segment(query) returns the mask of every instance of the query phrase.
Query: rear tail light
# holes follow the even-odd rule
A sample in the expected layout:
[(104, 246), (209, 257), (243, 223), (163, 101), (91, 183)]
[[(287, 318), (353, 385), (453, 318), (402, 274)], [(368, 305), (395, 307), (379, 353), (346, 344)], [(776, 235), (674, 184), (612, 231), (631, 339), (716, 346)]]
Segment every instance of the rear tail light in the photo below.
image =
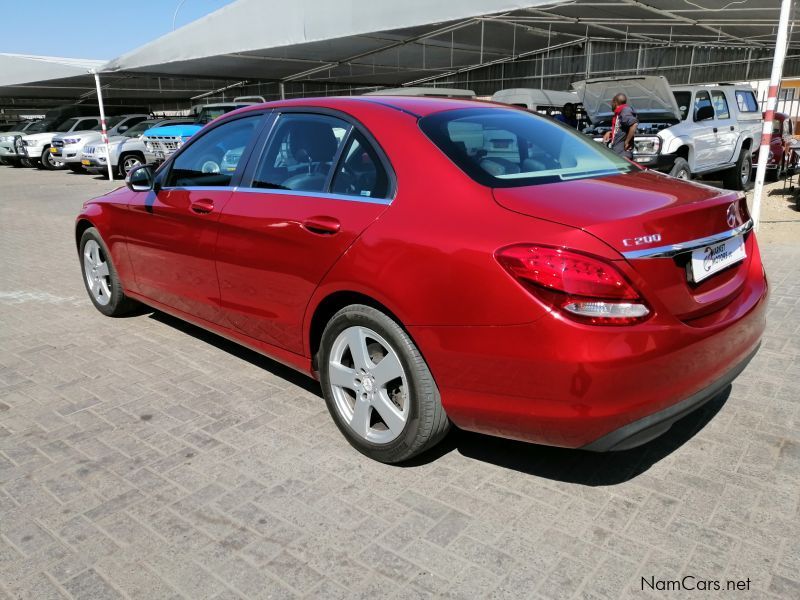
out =
[(521, 244), (499, 249), (495, 255), (499, 263), (522, 285), (531, 293), (547, 305), (576, 321), (597, 325), (623, 325), (641, 322), (649, 316), (650, 311), (637, 292), (621, 272), (610, 263), (598, 258), (572, 251), (538, 245)]

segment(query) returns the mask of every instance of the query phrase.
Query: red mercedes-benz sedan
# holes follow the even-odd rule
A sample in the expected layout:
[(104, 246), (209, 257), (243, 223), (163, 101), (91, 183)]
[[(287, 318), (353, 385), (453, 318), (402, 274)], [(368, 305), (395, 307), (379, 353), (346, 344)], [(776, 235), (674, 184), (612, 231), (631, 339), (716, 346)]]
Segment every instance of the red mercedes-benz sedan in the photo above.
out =
[(366, 455), (385, 462), (401, 462), (438, 442), (453, 423), (460, 428), (544, 444), (603, 451), (631, 448), (664, 433), (674, 421), (715, 396), (739, 374), (756, 351), (765, 325), (767, 284), (744, 196), (646, 171), (554, 121), (514, 108), (461, 100), (367, 96), (283, 101), (245, 108), (219, 118), (197, 134), (156, 171), (147, 165), (131, 171), (125, 187), (86, 203), (76, 222), (76, 237), (86, 288), (95, 307), (108, 316), (124, 315), (139, 302), (197, 324), (319, 379), (331, 416), (351, 444)]

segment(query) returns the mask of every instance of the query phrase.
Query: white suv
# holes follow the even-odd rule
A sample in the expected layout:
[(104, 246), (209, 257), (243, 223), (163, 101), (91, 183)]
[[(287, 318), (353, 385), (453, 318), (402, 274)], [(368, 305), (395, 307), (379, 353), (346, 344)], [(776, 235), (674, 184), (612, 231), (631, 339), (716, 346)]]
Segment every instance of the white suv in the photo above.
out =
[(634, 160), (643, 166), (664, 172), (683, 179), (714, 174), (720, 175), (726, 188), (743, 189), (750, 183), (753, 152), (757, 150), (762, 126), (762, 114), (753, 89), (747, 85), (720, 84), (716, 85), (670, 86), (664, 77), (643, 76), (623, 78), (606, 78), (583, 81), (573, 84), (593, 124), (584, 131), (599, 140), (610, 127), (612, 115), (610, 101), (618, 93), (624, 93), (637, 113), (639, 122), (634, 142)]

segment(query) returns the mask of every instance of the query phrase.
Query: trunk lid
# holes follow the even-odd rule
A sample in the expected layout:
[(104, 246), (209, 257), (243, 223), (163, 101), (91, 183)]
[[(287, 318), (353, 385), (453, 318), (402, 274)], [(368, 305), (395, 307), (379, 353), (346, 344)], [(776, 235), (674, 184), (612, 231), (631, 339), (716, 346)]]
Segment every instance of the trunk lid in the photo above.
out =
[(681, 113), (667, 80), (661, 76), (638, 76), (625, 78), (604, 78), (581, 81), (572, 84), (587, 114), (593, 123), (610, 120), (613, 116), (611, 101), (616, 94), (623, 93), (627, 96), (628, 102), (634, 109), (642, 122), (665, 120), (681, 120)]
[[(644, 251), (693, 241), (724, 233), (741, 226), (750, 219), (743, 196), (737, 193), (679, 180), (660, 174), (642, 171), (636, 173), (533, 186), (493, 189), (495, 200), (502, 206), (512, 211), (582, 229), (600, 239), (624, 256), (641, 281), (634, 281), (648, 300), (654, 294), (672, 315), (686, 321), (706, 315), (730, 302), (740, 290), (743, 284), (753, 249), (750, 234), (746, 234), (746, 259), (697, 283), (691, 282), (691, 252), (683, 252), (672, 257), (656, 258), (636, 256)], [(728, 221), (730, 210), (732, 226)]]

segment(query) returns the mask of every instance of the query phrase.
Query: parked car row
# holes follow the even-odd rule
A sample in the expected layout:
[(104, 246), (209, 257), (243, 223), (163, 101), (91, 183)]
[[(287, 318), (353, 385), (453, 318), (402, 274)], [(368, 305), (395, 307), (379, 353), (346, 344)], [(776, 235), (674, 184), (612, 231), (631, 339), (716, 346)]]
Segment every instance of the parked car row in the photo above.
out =
[[(752, 181), (763, 117), (753, 89), (746, 85), (721, 84), (717, 85), (671, 86), (664, 77), (636, 76), (593, 79), (574, 83), (574, 93), (523, 88), (500, 90), (491, 97), (492, 101), (526, 108), (530, 111), (558, 118), (563, 105), (572, 104), (576, 112), (572, 126), (602, 143), (603, 136), (612, 126), (611, 98), (623, 92), (637, 111), (639, 123), (634, 141), (633, 160), (645, 167), (683, 179), (706, 177), (721, 178), (726, 188), (742, 190)], [(122, 114), (108, 118), (109, 148), (101, 142), (99, 116), (88, 114), (93, 106), (63, 107), (46, 115), (45, 119), (4, 135), (0, 131), (0, 160), (14, 164), (55, 169), (69, 168), (75, 171), (105, 172), (110, 161), (113, 171), (124, 177), (137, 164), (157, 164), (166, 160), (205, 125), (216, 118), (238, 108), (263, 103), (263, 97), (235, 97), (233, 101), (194, 106), (194, 116), (181, 119), (154, 118), (146, 113)], [(791, 120), (785, 115), (776, 113), (773, 140), (767, 165), (770, 178), (775, 179), (797, 164), (797, 155), (789, 148), (793, 133)], [(440, 88), (400, 88), (382, 91), (383, 95), (464, 97), (474, 99), (474, 91)], [(503, 144), (501, 135), (493, 141)], [(520, 151), (508, 146), (510, 152)]]
[(49, 170), (71, 169), (76, 172), (107, 172), (109, 161), (113, 171), (123, 177), (135, 166), (144, 163), (159, 163), (166, 159), (191, 136), (216, 117), (236, 109), (265, 102), (262, 97), (241, 97), (233, 101), (196, 106), (194, 116), (183, 118), (156, 118), (146, 110), (116, 114), (120, 110), (107, 110), (106, 126), (108, 139), (108, 151), (102, 139), (101, 120), (98, 107), (86, 105), (63, 106), (48, 112), (41, 121), (25, 124), (15, 131), (0, 132), (0, 161), (16, 166), (37, 166)]

